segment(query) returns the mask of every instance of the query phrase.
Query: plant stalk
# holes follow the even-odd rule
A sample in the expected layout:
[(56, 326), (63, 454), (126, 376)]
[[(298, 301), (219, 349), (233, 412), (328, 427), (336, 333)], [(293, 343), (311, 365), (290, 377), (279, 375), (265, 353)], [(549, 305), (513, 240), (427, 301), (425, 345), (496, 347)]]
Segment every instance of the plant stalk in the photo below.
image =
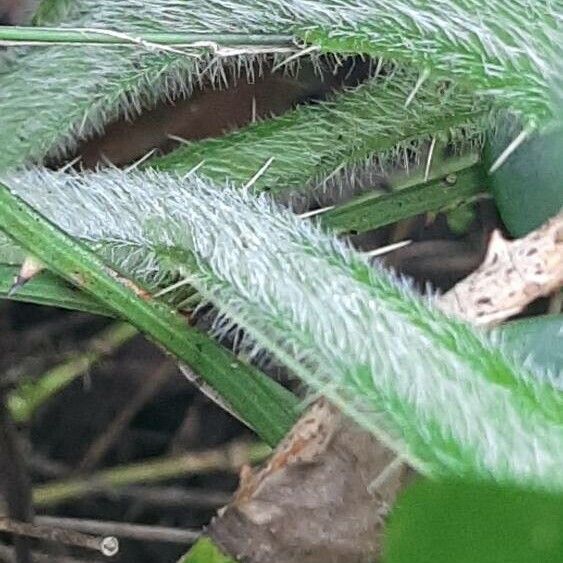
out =
[(228, 33), (191, 33), (169, 32), (136, 32), (132, 34), (105, 29), (87, 28), (60, 28), (44, 27), (6, 26), (0, 28), (0, 45), (34, 45), (39, 46), (57, 44), (75, 45), (79, 46), (88, 45), (116, 45), (120, 46), (146, 44), (171, 46), (180, 48), (187, 47), (197, 48), (213, 46), (237, 47), (252, 46), (296, 47), (291, 34)]

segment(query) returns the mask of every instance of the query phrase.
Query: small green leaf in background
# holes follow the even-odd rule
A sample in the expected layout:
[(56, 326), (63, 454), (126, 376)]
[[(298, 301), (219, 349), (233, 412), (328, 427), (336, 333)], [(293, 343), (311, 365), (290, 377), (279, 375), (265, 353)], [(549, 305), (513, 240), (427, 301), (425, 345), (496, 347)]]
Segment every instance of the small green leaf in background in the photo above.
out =
[[(521, 145), (490, 178), (490, 186), (503, 222), (513, 235), (519, 237), (524, 235), (536, 228), (555, 215), (563, 208), (563, 186), (561, 180), (563, 176), (563, 124), (543, 135), (535, 135)], [(495, 135), (492, 135), (485, 149), (485, 157), (489, 168), (519, 133), (518, 125), (508, 117), (499, 127)]]
[(408, 489), (396, 505), (390, 517), (386, 540), (384, 563), (488, 563), (561, 563), (563, 559), (563, 496), (546, 494), (528, 490), (465, 482), (440, 482), (420, 481)]
[(453, 209), (446, 214), (446, 218), (448, 226), (452, 232), (459, 236), (467, 234), (472, 224), (476, 217), (476, 212), (474, 206), (470, 205), (462, 205)]
[(499, 332), (505, 343), (509, 345), (524, 357), (529, 356), (537, 366), (556, 374), (563, 373), (563, 314), (558, 315), (547, 315), (524, 319), (508, 323), (499, 328)]
[(37, 410), (51, 398), (105, 357), (109, 355), (135, 336), (138, 332), (134, 327), (126, 323), (114, 323), (100, 332), (89, 342), (89, 346), (81, 353), (76, 353), (72, 357), (49, 370), (41, 377), (35, 380), (24, 378), (8, 396), (8, 407), (13, 420), (19, 423), (28, 422)]

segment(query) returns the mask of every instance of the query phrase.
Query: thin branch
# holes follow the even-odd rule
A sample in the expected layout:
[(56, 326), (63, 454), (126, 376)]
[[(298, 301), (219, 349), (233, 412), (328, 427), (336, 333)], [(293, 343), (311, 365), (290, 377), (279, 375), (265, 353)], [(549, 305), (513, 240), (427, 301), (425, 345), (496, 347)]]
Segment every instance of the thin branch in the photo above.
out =
[(111, 535), (120, 538), (126, 538), (143, 541), (166, 542), (171, 543), (190, 544), (197, 540), (202, 533), (198, 530), (191, 530), (159, 526), (142, 525), (113, 521), (106, 521), (76, 518), (69, 518), (53, 516), (38, 516), (37, 522), (43, 525), (60, 528), (76, 530), (85, 533)]
[(243, 464), (252, 464), (263, 459), (271, 451), (267, 445), (244, 442), (233, 442), (223, 447), (171, 457), (155, 458), (145, 461), (104, 470), (89, 476), (52, 482), (36, 486), (33, 491), (33, 500), (36, 507), (47, 506), (95, 492), (104, 491), (111, 488), (122, 487), (129, 485), (151, 483), (193, 474), (218, 471), (237, 471)]
[(119, 544), (116, 538), (111, 536), (101, 537), (90, 536), (77, 532), (47, 525), (38, 525), (0, 517), (0, 530), (22, 536), (37, 538), (47, 541), (69, 545), (97, 551), (106, 556), (112, 556), (118, 553), (119, 548)]
[(123, 488), (110, 490), (109, 494), (113, 497), (117, 496), (131, 499), (146, 505), (165, 507), (174, 507), (215, 508), (215, 509), (228, 503), (232, 495), (231, 493), (206, 489), (188, 489), (178, 486), (128, 486)]
[(27, 422), (39, 407), (102, 359), (106, 357), (130, 340), (138, 333), (136, 329), (127, 323), (116, 323), (106, 328), (89, 340), (84, 350), (49, 370), (33, 382), (24, 381), (8, 394), (8, 408), (13, 419), (19, 423)]
[(160, 32), (137, 32), (133, 35), (108, 29), (86, 28), (28, 27), (21, 26), (0, 27), (0, 45), (31, 45), (42, 46), (51, 44), (64, 44), (69, 46), (100, 45), (133, 46), (142, 46), (153, 50), (163, 46), (181, 48), (197, 48), (212, 45), (241, 48), (246, 46), (261, 47), (287, 48), (293, 51), (299, 50), (290, 34), (200, 33)]

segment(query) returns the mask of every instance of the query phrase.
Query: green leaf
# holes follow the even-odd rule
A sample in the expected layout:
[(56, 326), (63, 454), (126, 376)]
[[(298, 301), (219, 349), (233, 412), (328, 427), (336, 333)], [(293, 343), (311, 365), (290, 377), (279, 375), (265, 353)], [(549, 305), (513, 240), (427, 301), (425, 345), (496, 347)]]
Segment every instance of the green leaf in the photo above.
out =
[(204, 537), (197, 541), (187, 554), (180, 559), (178, 563), (235, 563), (235, 560), (224, 554), (216, 544), (209, 538)]
[(319, 220), (322, 225), (336, 232), (352, 232), (357, 233), (380, 227), (417, 214), (429, 211), (437, 212), (467, 201), (485, 191), (486, 180), (481, 164), (477, 163), (465, 169), (449, 173), (439, 178), (401, 189), (389, 194), (369, 194), (359, 197), (319, 215)]
[(183, 318), (163, 303), (138, 297), (131, 289), (116, 279), (116, 273), (109, 269), (105, 263), (82, 243), (72, 239), (4, 187), (0, 185), (0, 228), (55, 272), (97, 298), (101, 303), (114, 310), (117, 316), (127, 320), (145, 334), (192, 368), (268, 443), (276, 444), (291, 427), (297, 416), (296, 398), (275, 382), (253, 367), (244, 363), (206, 335), (188, 326)]
[[(74, 236), (99, 249), (112, 265), (136, 278), (149, 272), (162, 276), (177, 273), (218, 307), (232, 325), (244, 328), (257, 344), (281, 362), (427, 475), (467, 475), (560, 490), (563, 486), (563, 432), (563, 395), (483, 333), (442, 314), (405, 283), (340, 243), (337, 239), (272, 202), (270, 198), (223, 185), (215, 186), (194, 174), (186, 178), (152, 170), (124, 173), (114, 169), (85, 175), (33, 170), (5, 179), (10, 188)], [(68, 249), (49, 264), (72, 272), (76, 266), (68, 263)], [(117, 240), (135, 252), (108, 252), (107, 244)], [(60, 251), (59, 237), (51, 244), (29, 248)], [(168, 349), (178, 354), (174, 334), (166, 333)], [(151, 330), (163, 329), (153, 314)], [(138, 303), (128, 317), (139, 317)], [(25, 234), (18, 223), (18, 240)], [(0, 209), (0, 218), (6, 214), (6, 205)], [(11, 224), (16, 214), (10, 205)], [(234, 376), (227, 383), (241, 383)], [(0, 204), (8, 199), (0, 192)]]
[[(547, 220), (557, 214), (563, 207), (563, 124), (543, 134), (535, 134), (516, 149), (492, 176), (489, 181), (496, 203), (503, 221), (513, 235), (519, 237), (537, 228)], [(485, 156), (489, 168), (521, 131), (515, 118), (505, 117), (486, 145)]]
[(98, 301), (90, 295), (78, 290), (56, 276), (48, 272), (44, 272), (36, 276), (13, 294), (10, 294), (10, 289), (19, 270), (19, 266), (0, 264), (0, 299), (7, 299), (75, 310), (106, 316), (115, 316), (115, 312)]
[[(385, 72), (354, 89), (339, 93), (329, 100), (318, 104), (299, 107), (276, 118), (256, 123), (224, 136), (187, 144), (168, 155), (150, 160), (147, 167), (184, 174), (197, 166), (198, 173), (219, 184), (228, 180), (239, 186), (245, 185), (267, 161), (268, 166), (252, 185), (254, 190), (278, 194), (290, 191), (311, 191), (324, 185), (327, 178), (345, 177), (368, 167), (373, 171), (396, 166), (408, 151), (417, 155), (425, 143), (437, 138), (442, 139), (458, 149), (479, 147), (482, 143), (487, 106), (476, 107), (472, 96), (458, 88), (436, 81), (429, 81), (420, 88), (415, 99), (405, 108), (405, 102), (418, 81), (414, 71), (392, 69), (388, 77)], [(374, 190), (368, 181), (367, 188)]]
[(419, 481), (408, 489), (398, 501), (390, 517), (386, 537), (384, 563), (561, 563), (563, 559), (563, 495), (553, 495), (516, 488), (501, 487), (487, 483)]
[(509, 322), (503, 325), (497, 329), (503, 341), (523, 357), (529, 357), (537, 365), (556, 375), (563, 374), (563, 315), (547, 315)]

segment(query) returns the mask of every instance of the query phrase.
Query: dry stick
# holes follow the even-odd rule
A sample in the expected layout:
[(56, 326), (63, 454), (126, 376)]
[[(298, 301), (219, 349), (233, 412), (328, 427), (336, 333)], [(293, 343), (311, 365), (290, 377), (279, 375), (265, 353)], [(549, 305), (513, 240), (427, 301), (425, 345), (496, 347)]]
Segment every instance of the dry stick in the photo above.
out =
[[(129, 499), (152, 506), (184, 508), (188, 506), (200, 508), (216, 508), (226, 505), (232, 497), (232, 493), (225, 491), (215, 491), (198, 488), (188, 488), (177, 486), (156, 486), (133, 485), (124, 487), (117, 490), (110, 487), (106, 490), (100, 489), (101, 494), (105, 492), (113, 499), (117, 496)], [(72, 473), (68, 466), (52, 460), (34, 452), (30, 458), (30, 465), (35, 472), (39, 472), (43, 477), (54, 479), (60, 479)]]
[[(28, 522), (32, 522), (33, 510), (31, 499), (31, 483), (25, 462), (19, 446), (17, 432), (5, 404), (4, 389), (0, 389), (0, 482), (7, 505), (7, 514), (12, 518)], [(32, 563), (32, 559), (29, 544), (26, 538), (15, 537), (14, 542), (17, 563)]]
[(0, 517), (0, 530), (23, 536), (36, 538), (48, 541), (94, 550), (99, 552), (106, 556), (113, 556), (118, 552), (119, 546), (117, 539), (111, 536), (101, 537), (97, 537), (84, 534), (75, 531), (43, 525), (39, 525), (22, 522), (6, 518)]
[[(119, 490), (117, 493), (120, 497), (126, 497), (145, 504), (154, 506), (167, 507), (185, 508), (189, 506), (201, 508), (216, 508), (226, 505), (230, 500), (233, 495), (229, 492), (208, 490), (206, 489), (188, 489), (181, 487), (168, 486), (170, 487), (158, 486), (149, 487), (145, 486), (130, 486)], [(116, 492), (112, 493), (115, 497)]]
[(78, 472), (87, 472), (97, 465), (106, 453), (115, 443), (121, 434), (136, 414), (146, 403), (162, 386), (173, 372), (175, 367), (167, 361), (164, 361), (154, 373), (149, 374), (144, 380), (141, 386), (129, 402), (113, 420), (103, 434), (97, 438), (87, 451), (79, 465)]
[(197, 530), (190, 530), (159, 526), (132, 524), (114, 521), (104, 521), (88, 519), (42, 516), (37, 517), (38, 523), (59, 528), (68, 528), (83, 532), (97, 534), (111, 534), (119, 537), (145, 541), (164, 542), (171, 543), (190, 544), (196, 541), (201, 535), (201, 531)]

